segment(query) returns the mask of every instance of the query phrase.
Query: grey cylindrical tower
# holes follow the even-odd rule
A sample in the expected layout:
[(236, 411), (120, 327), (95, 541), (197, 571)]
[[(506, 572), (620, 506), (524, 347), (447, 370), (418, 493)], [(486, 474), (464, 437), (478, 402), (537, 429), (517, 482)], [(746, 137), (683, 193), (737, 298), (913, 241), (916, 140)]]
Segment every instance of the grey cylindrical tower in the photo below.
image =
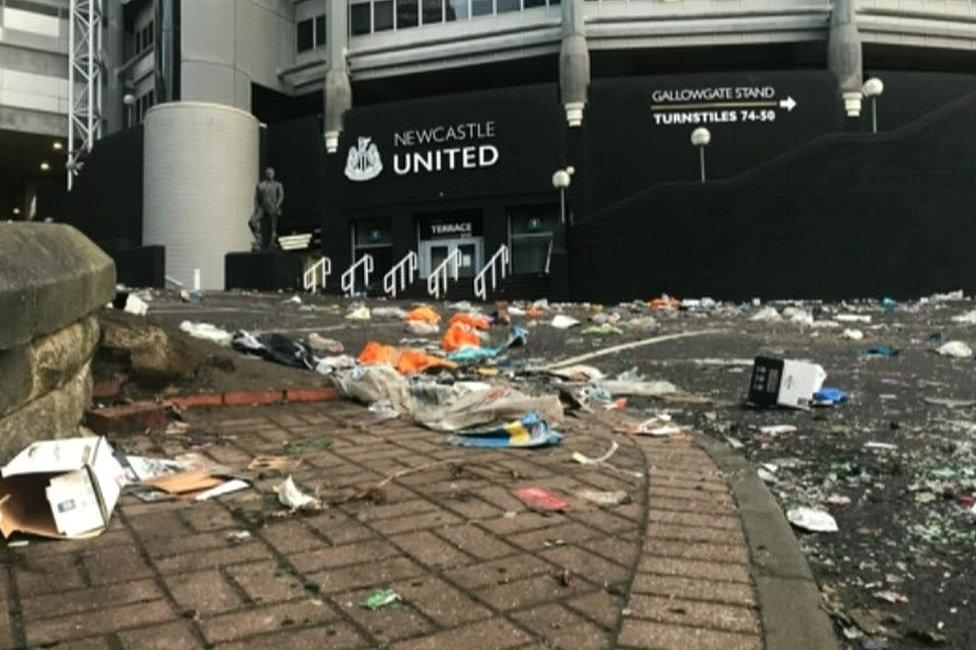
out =
[(193, 285), (194, 269), (200, 269), (202, 289), (224, 289), (224, 256), (230, 252), (250, 250), (251, 237), (247, 222), (253, 212), (255, 187), (259, 173), (259, 123), (251, 114), (229, 106), (199, 102), (179, 102), (157, 105), (148, 112), (145, 119), (144, 154), (143, 245), (161, 245), (166, 247), (166, 274), (187, 286)]

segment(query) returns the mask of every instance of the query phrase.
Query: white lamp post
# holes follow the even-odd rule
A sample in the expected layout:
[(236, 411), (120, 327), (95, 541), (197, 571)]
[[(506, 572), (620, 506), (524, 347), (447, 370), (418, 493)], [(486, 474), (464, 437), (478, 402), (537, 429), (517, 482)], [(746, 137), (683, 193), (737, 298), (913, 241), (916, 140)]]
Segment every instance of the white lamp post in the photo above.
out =
[(574, 168), (570, 166), (564, 169), (560, 169), (553, 173), (552, 180), (552, 184), (554, 188), (559, 190), (560, 194), (560, 207), (561, 223), (566, 224), (565, 201), (565, 191), (569, 186), (571, 182), (571, 177), (574, 172)]
[(699, 148), (700, 156), (700, 166), (701, 182), (705, 182), (706, 178), (705, 163), (705, 147), (710, 143), (711, 135), (709, 130), (704, 127), (698, 127), (691, 133), (691, 143), (695, 146)]
[(877, 98), (883, 94), (884, 90), (884, 84), (879, 78), (873, 77), (864, 82), (862, 89), (864, 96), (871, 98), (872, 108), (872, 132), (877, 134)]

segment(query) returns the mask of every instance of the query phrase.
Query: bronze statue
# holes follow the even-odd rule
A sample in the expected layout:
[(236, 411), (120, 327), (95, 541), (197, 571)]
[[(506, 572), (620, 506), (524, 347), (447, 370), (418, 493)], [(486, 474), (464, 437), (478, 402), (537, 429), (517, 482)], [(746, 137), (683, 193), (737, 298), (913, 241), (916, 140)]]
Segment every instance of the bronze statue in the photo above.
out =
[[(275, 180), (275, 170), (269, 166), (265, 171), (265, 178), (257, 184), (255, 192), (255, 210), (249, 221), (249, 225), (254, 239), (252, 246), (252, 251), (274, 250), (277, 246), (277, 224), (284, 198), (283, 184)], [(268, 231), (270, 225), (270, 238), (266, 240), (265, 235)]]

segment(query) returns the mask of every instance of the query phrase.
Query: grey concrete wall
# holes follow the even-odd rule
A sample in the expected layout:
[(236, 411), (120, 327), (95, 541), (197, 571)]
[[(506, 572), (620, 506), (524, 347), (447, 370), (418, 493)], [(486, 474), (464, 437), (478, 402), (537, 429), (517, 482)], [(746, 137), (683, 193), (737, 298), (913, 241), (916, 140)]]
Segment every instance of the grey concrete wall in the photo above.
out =
[(183, 0), (181, 20), (181, 99), (185, 101), (205, 101), (228, 105), (250, 111), (251, 107), (251, 82), (284, 92), (277, 70), (291, 64), (295, 57), (295, 29), (292, 0)]
[(32, 440), (77, 436), (78, 426), (91, 398), (92, 384), (90, 365), (99, 338), (99, 328), (94, 313), (113, 297), (115, 292), (115, 268), (110, 258), (77, 230), (67, 225), (17, 222), (0, 223), (0, 314), (5, 315), (0, 320), (0, 463), (5, 461)]

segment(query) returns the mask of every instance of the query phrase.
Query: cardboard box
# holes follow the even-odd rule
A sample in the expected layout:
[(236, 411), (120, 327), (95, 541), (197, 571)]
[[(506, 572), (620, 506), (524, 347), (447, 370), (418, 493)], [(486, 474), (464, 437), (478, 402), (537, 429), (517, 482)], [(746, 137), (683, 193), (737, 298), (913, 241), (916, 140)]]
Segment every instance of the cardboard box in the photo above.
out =
[(0, 470), (0, 532), (6, 538), (16, 531), (54, 538), (88, 537), (101, 532), (108, 523), (112, 512), (127, 481), (124, 469), (114, 454), (114, 449), (103, 436), (35, 442), (25, 449)]
[(814, 394), (820, 390), (827, 375), (823, 368), (819, 365), (803, 361), (789, 360), (767, 357), (755, 357), (748, 398), (750, 402), (762, 406), (783, 406), (808, 410)]

